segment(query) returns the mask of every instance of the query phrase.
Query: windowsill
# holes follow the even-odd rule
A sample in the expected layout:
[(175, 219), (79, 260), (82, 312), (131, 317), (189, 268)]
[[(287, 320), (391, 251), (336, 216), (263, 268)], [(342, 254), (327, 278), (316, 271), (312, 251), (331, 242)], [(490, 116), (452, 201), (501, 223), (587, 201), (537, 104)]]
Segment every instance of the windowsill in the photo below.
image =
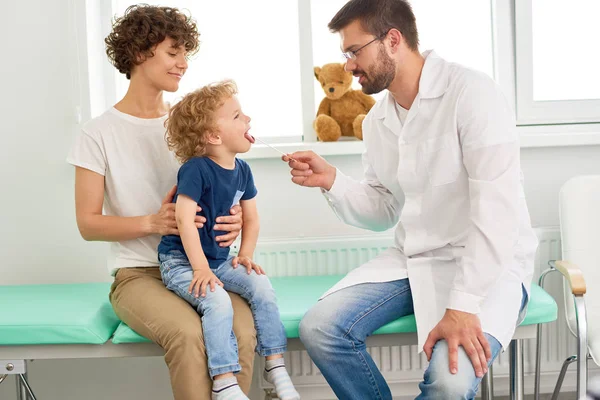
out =
[(521, 138), (521, 148), (565, 147), (574, 146), (600, 145), (600, 124), (573, 124), (569, 125), (551, 125), (521, 126), (517, 128)]
[[(574, 146), (600, 145), (600, 124), (593, 124), (595, 129), (590, 130), (590, 124), (586, 125), (527, 126), (518, 128), (521, 138), (521, 148), (567, 147)], [(364, 150), (364, 142), (357, 140), (351, 141), (329, 142), (308, 142), (273, 144), (275, 148), (285, 153), (292, 153), (296, 151), (304, 151), (311, 150), (323, 156), (356, 155), (360, 155)], [(257, 144), (252, 147), (250, 151), (241, 157), (245, 159), (258, 159), (281, 158), (281, 154), (266, 145)]]

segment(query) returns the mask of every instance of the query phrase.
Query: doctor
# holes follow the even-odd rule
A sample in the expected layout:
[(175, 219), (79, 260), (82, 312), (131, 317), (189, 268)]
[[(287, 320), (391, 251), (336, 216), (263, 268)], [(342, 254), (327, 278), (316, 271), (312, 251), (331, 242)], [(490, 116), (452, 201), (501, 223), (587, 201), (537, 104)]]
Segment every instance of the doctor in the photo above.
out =
[(532, 229), (522, 186), (518, 137), (513, 112), (498, 86), (486, 75), (446, 61), (430, 50), (420, 55), (415, 17), (406, 0), (350, 0), (329, 23), (331, 32), (339, 32), (348, 70), (358, 77), (364, 93), (371, 94), (387, 89), (385, 95), (370, 111), (363, 123), (365, 151), (363, 156), (365, 178), (360, 183), (348, 177), (313, 152), (297, 152), (283, 158), (291, 166), (292, 182), (304, 186), (321, 188), (332, 209), (347, 224), (380, 232), (395, 226), (394, 245), (374, 259), (351, 272), (328, 292), (305, 316), (300, 325), (300, 338), (339, 399), (392, 399), (391, 391), (366, 349), (365, 339), (380, 326), (414, 312), (418, 331), (419, 348), (424, 350), (430, 363), (421, 383), (419, 399), (473, 399), (480, 381), (500, 350), (508, 345), (516, 327), (524, 316), (533, 269), (533, 261), (538, 242)]

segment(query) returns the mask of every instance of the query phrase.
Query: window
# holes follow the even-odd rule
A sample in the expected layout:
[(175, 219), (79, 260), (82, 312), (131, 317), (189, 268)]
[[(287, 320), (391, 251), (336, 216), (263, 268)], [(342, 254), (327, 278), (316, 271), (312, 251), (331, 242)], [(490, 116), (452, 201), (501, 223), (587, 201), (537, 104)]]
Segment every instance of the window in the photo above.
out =
[[(330, 63), (344, 63), (345, 61), (341, 53), (339, 34), (335, 34), (330, 32), (327, 26), (329, 22), (337, 12), (347, 1), (343, 0), (331, 0), (327, 1), (311, 1), (312, 49), (312, 53), (314, 66), (320, 66)], [(316, 116), (319, 104), (324, 97), (323, 89), (317, 80), (313, 76), (313, 87), (315, 103), (314, 115)], [(354, 79), (352, 88), (359, 91), (361, 88), (356, 79)], [(384, 92), (372, 95), (376, 100), (383, 96)]]
[(516, 4), (517, 72), (517, 113), (520, 124), (596, 122), (600, 121), (600, 54), (597, 50), (597, 39), (600, 35), (600, 27), (597, 23), (597, 17), (600, 13), (600, 2), (588, 0), (572, 0), (568, 3), (558, 0), (519, 0)]
[(413, 0), (412, 2), (420, 37), (420, 50), (434, 49), (439, 55), (449, 61), (455, 62), (483, 72), (494, 78), (494, 49), (492, 37), (492, 1), (487, 0)]
[[(494, 78), (491, 1), (479, 0), (413, 0), (411, 4), (416, 15), (420, 41), (419, 47), (421, 52), (430, 49), (435, 49), (436, 53), (447, 60), (460, 63), (464, 65), (484, 72)], [(326, 26), (336, 13), (347, 1), (343, 0), (329, 0), (327, 1), (312, 1), (312, 13), (313, 57), (315, 65), (319, 66), (323, 64), (344, 61), (341, 55), (339, 34), (332, 34)], [(319, 104), (324, 95), (318, 82), (314, 78), (315, 105)], [(360, 86), (355, 79), (353, 89), (360, 89)], [(372, 96), (377, 99), (382, 96), (383, 92)], [(468, 17), (463, 10), (469, 9)]]
[[(264, 1), (263, 6), (270, 8), (268, 15), (277, 15), (277, 19), (256, 12), (256, 3), (243, 0), (216, 2), (205, 0), (154, 0), (147, 3), (186, 9), (196, 19), (201, 35), (201, 50), (193, 58), (176, 94), (165, 93), (165, 100), (175, 102), (184, 94), (204, 84), (226, 78), (232, 78), (239, 84), (241, 105), (252, 118), (252, 132), (259, 137), (269, 137), (272, 141), (315, 140), (312, 123), (323, 93), (312, 73), (312, 67), (330, 62), (343, 62), (340, 52), (339, 35), (330, 33), (326, 24), (344, 4), (346, 0), (312, 1)], [(460, 5), (442, 0), (427, 0), (413, 3), (421, 34), (421, 50), (431, 48), (434, 42), (436, 51), (442, 56), (493, 75), (490, 2), (478, 0), (460, 0)], [(115, 90), (105, 90), (108, 104), (113, 104), (126, 93), (128, 82), (123, 75), (113, 70), (109, 73), (115, 77)], [(127, 7), (138, 2), (130, 0), (113, 0), (112, 9), (104, 14), (122, 15)], [(455, 24), (465, 6), (470, 9), (470, 24)], [(310, 33), (298, 27), (311, 26)], [(481, 50), (476, 52), (470, 50), (474, 45)], [(353, 88), (361, 89), (355, 80)], [(374, 98), (381, 98), (381, 93)], [(310, 79), (311, 83), (303, 83)]]
[[(147, 1), (148, 4), (176, 7), (183, 10), (187, 9), (197, 23), (200, 34), (200, 51), (189, 61), (189, 67), (177, 93), (165, 93), (165, 100), (175, 102), (183, 95), (205, 84), (227, 78), (234, 79), (238, 85), (240, 102), (244, 110), (252, 119), (251, 132), (258, 137), (275, 136), (296, 137), (299, 141), (302, 136), (300, 84), (300, 68), (298, 46), (298, 7), (296, 1), (269, 1), (263, 6), (269, 8), (268, 12), (258, 13), (255, 2), (242, 0), (229, 1), (193, 0), (163, 0), (159, 1)], [(121, 98), (127, 90), (128, 82), (124, 76), (117, 73), (115, 78), (117, 83), (116, 99)], [(137, 2), (130, 0), (115, 0), (113, 14), (122, 15), (128, 6)]]
[[(443, 58), (483, 72), (496, 79), (515, 108), (519, 130), (529, 143), (573, 144), (574, 135), (581, 134), (579, 144), (600, 143), (600, 52), (595, 51), (595, 39), (600, 37), (600, 25), (596, 24), (595, 16), (600, 15), (600, 1), (583, 0), (499, 0), (410, 0), (417, 19), (420, 38), (420, 51), (433, 49)], [(252, 134), (271, 143), (289, 143), (292, 151), (299, 141), (317, 142), (312, 125), (324, 94), (313, 73), (314, 66), (344, 61), (341, 55), (339, 35), (330, 32), (326, 25), (347, 0), (230, 0), (222, 3), (209, 0), (147, 0), (151, 3), (186, 9), (197, 20), (201, 36), (201, 49), (193, 59), (177, 93), (164, 95), (168, 101), (175, 102), (184, 94), (204, 84), (225, 78), (232, 78), (239, 84), (241, 105), (252, 118)], [(95, 116), (114, 103), (126, 92), (127, 80), (107, 64), (102, 43), (110, 29), (109, 18), (122, 13), (134, 0), (86, 0), (87, 44), (91, 99), (91, 115)], [(362, 151), (361, 143), (348, 143), (329, 150), (331, 154)], [(355, 79), (352, 88), (361, 89)], [(380, 99), (382, 93), (373, 96)]]

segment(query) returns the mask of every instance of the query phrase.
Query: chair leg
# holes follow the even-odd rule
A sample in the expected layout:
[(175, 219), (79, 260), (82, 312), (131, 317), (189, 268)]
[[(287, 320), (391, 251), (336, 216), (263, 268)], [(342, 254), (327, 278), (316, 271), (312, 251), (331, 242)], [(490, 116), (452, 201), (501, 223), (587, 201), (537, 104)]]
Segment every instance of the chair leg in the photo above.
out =
[(583, 296), (574, 296), (574, 300), (576, 312), (577, 326), (577, 399), (585, 400), (587, 395), (587, 355), (588, 351), (587, 334), (587, 321), (585, 305)]
[(28, 383), (26, 377), (22, 374), (18, 374), (20, 375), (17, 375), (18, 380), (20, 380), (22, 385), (22, 390), (26, 391), (25, 392), (24, 395), (24, 399), (29, 400), (37, 400), (31, 388)]
[(542, 329), (542, 324), (537, 324), (536, 345), (536, 356), (535, 365), (534, 388), (534, 400), (539, 400), (540, 392), (541, 370), (541, 351)]
[(587, 395), (587, 363), (588, 357), (587, 352), (588, 348), (587, 343), (587, 322), (585, 304), (583, 296), (574, 296), (574, 301), (576, 313), (577, 327), (577, 355), (567, 358), (564, 362), (562, 367), (552, 396), (552, 400), (557, 400), (565, 375), (570, 364), (577, 361), (577, 391), (576, 398), (579, 400), (585, 400)]
[(490, 365), (488, 371), (482, 380), (481, 385), (481, 400), (493, 400), (493, 365)]
[[(536, 345), (536, 360), (535, 365), (534, 388), (534, 400), (539, 400), (540, 392), (541, 370), (541, 351), (542, 329), (542, 324), (537, 324)], [(550, 268), (542, 272), (538, 280), (538, 285), (542, 288), (544, 288), (544, 282), (547, 275), (552, 272), (557, 271), (552, 263), (553, 262), (549, 262)]]
[(578, 356), (571, 356), (564, 361), (556, 384), (555, 387), (551, 400), (557, 400), (566, 373), (569, 365), (577, 360)]
[[(20, 377), (21, 374), (16, 374), (18, 375), (13, 375), (15, 376), (16, 388), (16, 396), (17, 400), (27, 400), (27, 393), (25, 388)], [(27, 377), (27, 373), (26, 372), (23, 374), (26, 380)]]
[(513, 339), (510, 344), (510, 400), (524, 400), (524, 377), (523, 362), (523, 344), (521, 339)]
[(27, 361), (24, 361), (24, 368), (22, 373), (18, 373), (14, 375), (16, 383), (16, 400), (37, 400), (27, 380), (28, 376), (26, 366), (27, 368)]

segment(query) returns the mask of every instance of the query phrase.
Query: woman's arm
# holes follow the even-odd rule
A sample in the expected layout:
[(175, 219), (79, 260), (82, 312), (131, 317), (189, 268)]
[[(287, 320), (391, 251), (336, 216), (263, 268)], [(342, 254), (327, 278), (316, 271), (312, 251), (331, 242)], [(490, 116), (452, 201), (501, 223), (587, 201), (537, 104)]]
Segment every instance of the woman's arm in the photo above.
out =
[[(175, 191), (175, 187), (166, 195), (159, 210), (156, 214), (132, 217), (107, 216), (102, 214), (102, 209), (104, 197), (104, 176), (84, 168), (76, 167), (75, 184), (75, 203), (77, 224), (82, 237), (89, 241), (121, 241), (134, 239), (153, 234), (178, 234), (175, 218), (175, 205), (171, 203)], [(198, 227), (204, 226), (205, 218), (197, 216), (196, 223)]]

